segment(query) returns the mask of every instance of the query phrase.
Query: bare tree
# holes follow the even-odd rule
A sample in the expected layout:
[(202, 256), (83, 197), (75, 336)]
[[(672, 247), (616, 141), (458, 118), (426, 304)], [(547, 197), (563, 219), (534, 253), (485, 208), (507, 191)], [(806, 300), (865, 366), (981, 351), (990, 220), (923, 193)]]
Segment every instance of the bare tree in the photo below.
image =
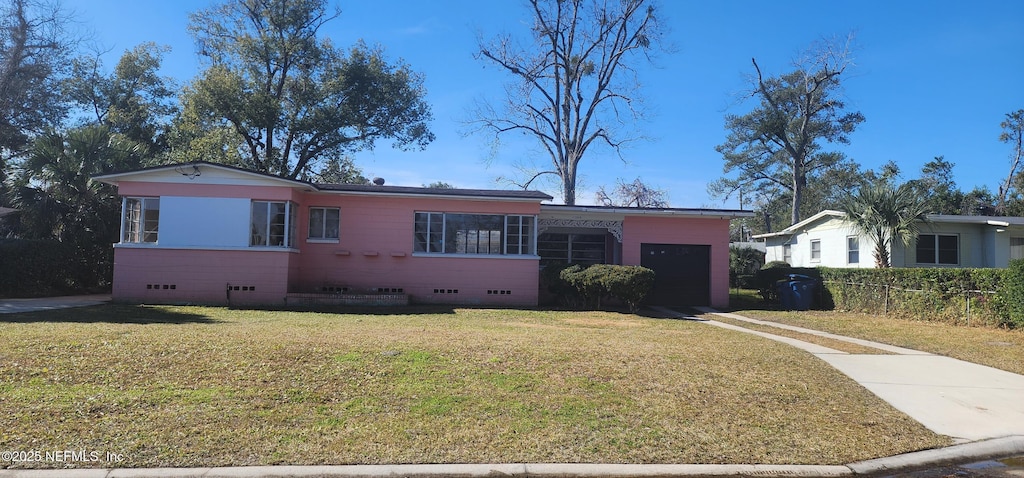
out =
[(516, 79), (517, 83), (508, 87), (504, 106), (501, 112), (486, 103), (476, 113), (476, 123), (483, 129), (494, 133), (496, 138), (505, 133), (521, 133), (538, 140), (550, 157), (552, 169), (534, 172), (517, 184), (525, 188), (542, 175), (557, 175), (560, 179), (563, 203), (575, 205), (578, 165), (587, 150), (596, 142), (610, 147), (618, 153), (625, 143), (638, 137), (618, 130), (621, 125), (635, 122), (641, 115), (637, 93), (638, 82), (632, 65), (638, 54), (648, 61), (652, 46), (660, 42), (661, 34), (655, 15), (655, 7), (645, 0), (529, 0), (533, 16), (532, 45), (522, 48), (507, 34), (487, 43), (481, 40), (477, 57), (497, 65)]
[(669, 206), (667, 194), (664, 190), (656, 189), (647, 185), (639, 177), (628, 184), (618, 178), (615, 189), (609, 194), (603, 186), (598, 189), (596, 197), (598, 203), (607, 206), (664, 208)]
[(999, 125), (1004, 129), (1000, 135), (999, 140), (1010, 144), (1014, 147), (1011, 156), (1011, 166), (1005, 182), (1000, 187), (996, 207), (996, 214), (1004, 214), (1006, 207), (1006, 200), (1012, 185), (1018, 167), (1024, 153), (1024, 137), (1024, 108), (1015, 112), (1006, 114), (1006, 120)]
[(43, 0), (7, 0), (0, 8), (0, 162), (5, 149), (7, 153), (23, 151), (30, 141), (31, 137), (58, 123), (66, 111), (66, 105), (57, 87), (60, 80), (73, 44), (67, 28), (70, 20), (58, 4)]
[(738, 178), (720, 180), (715, 188), (724, 191), (768, 185), (789, 191), (791, 198), (791, 223), (800, 222), (800, 210), (809, 174), (841, 166), (846, 158), (841, 153), (824, 151), (824, 142), (848, 144), (848, 136), (865, 119), (860, 112), (846, 112), (844, 103), (839, 99), (842, 77), (852, 64), (851, 40), (849, 36), (845, 41), (829, 40), (817, 43), (794, 61), (792, 72), (777, 77), (765, 76), (756, 60), (752, 59), (755, 72), (751, 97), (759, 99), (759, 106), (744, 116), (730, 115), (726, 116), (726, 127), (731, 131), (725, 143), (715, 148), (725, 159), (725, 172), (739, 171)]

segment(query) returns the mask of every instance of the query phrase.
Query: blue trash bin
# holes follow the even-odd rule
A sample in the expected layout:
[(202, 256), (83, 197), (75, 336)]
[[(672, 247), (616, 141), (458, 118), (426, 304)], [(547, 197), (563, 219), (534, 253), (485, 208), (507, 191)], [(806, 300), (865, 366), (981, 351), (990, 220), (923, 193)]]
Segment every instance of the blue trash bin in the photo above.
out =
[(801, 275), (791, 274), (787, 280), (778, 281), (778, 288), (780, 303), (783, 309), (803, 311), (810, 309), (816, 292), (816, 280), (812, 277)]

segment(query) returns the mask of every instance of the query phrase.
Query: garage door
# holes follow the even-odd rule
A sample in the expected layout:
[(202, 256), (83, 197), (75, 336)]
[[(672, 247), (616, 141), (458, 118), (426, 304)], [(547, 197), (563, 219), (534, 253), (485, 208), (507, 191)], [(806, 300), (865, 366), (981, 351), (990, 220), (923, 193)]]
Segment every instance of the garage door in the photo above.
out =
[(662, 244), (653, 244), (643, 243), (641, 247), (641, 265), (653, 270), (656, 275), (654, 288), (648, 298), (648, 303), (658, 305), (710, 305), (710, 245)]

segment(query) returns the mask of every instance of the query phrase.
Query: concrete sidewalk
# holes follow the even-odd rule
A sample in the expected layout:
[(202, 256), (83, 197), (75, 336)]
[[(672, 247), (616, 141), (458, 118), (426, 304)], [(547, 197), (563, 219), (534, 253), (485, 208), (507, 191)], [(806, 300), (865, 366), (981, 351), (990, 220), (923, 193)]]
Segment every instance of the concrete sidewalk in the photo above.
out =
[(56, 297), (34, 298), (4, 299), (0, 299), (0, 314), (18, 313), (57, 309), (98, 305), (112, 300), (110, 294), (100, 294), (98, 295), (85, 295)]
[(825, 361), (901, 411), (936, 433), (949, 436), (959, 443), (1015, 435), (1024, 435), (1024, 376), (943, 356), (771, 322), (752, 319), (734, 314), (721, 313), (712, 309), (700, 308), (702, 312), (756, 324), (770, 326), (857, 344), (886, 351), (894, 355), (863, 355), (851, 354), (794, 339), (756, 331), (714, 321), (704, 321), (709, 324), (755, 334), (783, 342), (807, 351)]

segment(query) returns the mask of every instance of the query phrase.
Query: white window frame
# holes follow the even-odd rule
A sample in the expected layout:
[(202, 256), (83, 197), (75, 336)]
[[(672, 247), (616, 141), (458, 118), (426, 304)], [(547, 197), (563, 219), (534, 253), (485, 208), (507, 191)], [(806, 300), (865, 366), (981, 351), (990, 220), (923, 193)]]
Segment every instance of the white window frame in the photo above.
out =
[[(250, 238), (249, 243), (250, 247), (289, 248), (294, 248), (296, 222), (297, 205), (290, 201), (268, 200), (261, 200), (255, 199), (251, 201), (250, 216)], [(273, 222), (272, 205), (284, 205), (283, 239), (281, 244), (271, 244), (271, 228), (275, 225)], [(258, 244), (255, 241), (257, 234), (255, 220), (255, 213), (258, 207), (265, 207), (265, 222), (262, 224), (259, 232), (262, 232), (262, 243)]]
[[(121, 242), (133, 244), (157, 244), (159, 237), (159, 218), (160, 204), (159, 197), (122, 197), (121, 229)], [(156, 220), (147, 219), (147, 212), (156, 211)], [(137, 214), (132, 213), (135, 209), (130, 203), (138, 204)]]
[(815, 239), (810, 241), (809, 247), (810, 249), (809, 256), (811, 262), (821, 262), (821, 239)]
[(782, 244), (782, 260), (788, 264), (792, 265), (792, 244)]
[[(448, 256), (478, 257), (483, 256), (514, 257), (536, 257), (537, 237), (537, 215), (466, 213), (455, 213), (420, 211), (414, 211), (414, 222), (413, 253), (423, 255), (442, 254)], [(488, 216), (501, 218), (500, 229), (467, 229), (449, 230), (453, 216)], [(457, 235), (449, 240), (448, 235), (453, 231)], [(516, 244), (510, 245), (511, 240), (515, 240)], [(509, 232), (517, 228), (519, 232)]]
[(847, 264), (860, 264), (860, 240), (859, 236), (847, 236), (846, 240), (847, 248)]
[[(340, 241), (340, 208), (334, 207), (310, 206), (308, 210), (307, 242), (319, 242), (336, 243)], [(323, 218), (321, 224), (320, 231), (313, 230), (314, 225), (313, 221), (314, 211), (319, 211)], [(336, 229), (332, 231), (329, 230), (327, 217), (332, 214), (336, 219)], [(333, 236), (327, 235), (333, 231)], [(319, 235), (314, 235), (318, 231)]]

